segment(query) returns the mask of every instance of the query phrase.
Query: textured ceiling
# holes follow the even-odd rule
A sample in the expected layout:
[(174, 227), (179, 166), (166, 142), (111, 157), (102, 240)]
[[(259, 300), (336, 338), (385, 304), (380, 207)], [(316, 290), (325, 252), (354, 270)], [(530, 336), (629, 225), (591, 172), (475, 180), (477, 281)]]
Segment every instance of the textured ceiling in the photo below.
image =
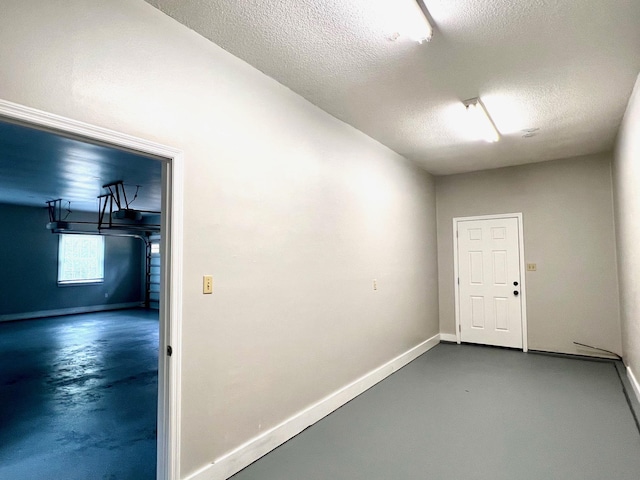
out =
[(0, 203), (45, 207), (47, 200), (63, 199), (65, 207), (69, 201), (71, 210), (96, 212), (97, 220), (98, 204), (97, 196), (106, 192), (101, 186), (121, 179), (124, 183), (130, 201), (136, 190), (136, 185), (140, 185), (137, 198), (130, 208), (159, 211), (161, 207), (161, 162), (128, 152), (61, 136), (53, 133), (0, 121)]
[[(329, 112), (438, 175), (561, 158), (610, 150), (640, 66), (640, 0), (425, 0), (435, 31), (432, 42), (421, 45), (404, 38), (392, 40), (394, 32), (402, 31), (403, 15), (415, 12), (412, 0), (146, 0), (153, 5)], [(463, 127), (464, 109), (460, 101), (480, 95), (503, 136), (499, 143), (489, 144), (471, 139)], [(535, 135), (524, 139), (522, 129), (539, 128)]]

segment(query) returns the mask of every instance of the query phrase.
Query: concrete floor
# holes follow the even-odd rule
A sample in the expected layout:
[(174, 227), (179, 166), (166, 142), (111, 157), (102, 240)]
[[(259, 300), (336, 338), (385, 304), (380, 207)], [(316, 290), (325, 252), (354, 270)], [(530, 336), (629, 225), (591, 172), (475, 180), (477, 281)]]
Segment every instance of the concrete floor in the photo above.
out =
[(640, 435), (627, 402), (614, 364), (467, 345), (441, 344), (234, 476), (233, 480), (507, 480), (638, 480), (640, 476)]
[(0, 324), (0, 479), (131, 480), (155, 480), (156, 464), (156, 422), (158, 343), (158, 312), (139, 309), (68, 316)]

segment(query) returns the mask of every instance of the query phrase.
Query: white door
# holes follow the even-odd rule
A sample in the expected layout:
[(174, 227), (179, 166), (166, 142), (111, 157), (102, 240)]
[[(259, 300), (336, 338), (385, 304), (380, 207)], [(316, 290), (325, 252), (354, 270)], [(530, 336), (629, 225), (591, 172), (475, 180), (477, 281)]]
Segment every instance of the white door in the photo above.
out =
[(523, 341), (519, 227), (517, 217), (457, 221), (459, 300), (459, 325), (461, 342), (467, 342), (523, 349)]

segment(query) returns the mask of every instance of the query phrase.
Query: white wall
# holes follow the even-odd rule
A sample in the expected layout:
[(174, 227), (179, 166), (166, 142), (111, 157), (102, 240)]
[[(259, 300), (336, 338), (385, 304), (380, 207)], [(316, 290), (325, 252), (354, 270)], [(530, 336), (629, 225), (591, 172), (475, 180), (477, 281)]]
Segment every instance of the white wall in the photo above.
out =
[(640, 94), (640, 78), (639, 76), (630, 99), (618, 138), (613, 166), (616, 219), (618, 264), (624, 360), (635, 375), (636, 379), (640, 380), (640, 283), (639, 279), (640, 263)]
[[(292, 92), (140, 0), (72, 0), (67, 2), (4, 0), (0, 22), (0, 98), (169, 145), (185, 151), (185, 193), (182, 418), (182, 473), (183, 477), (438, 332), (435, 194), (432, 178), (392, 151), (325, 113)], [(202, 274), (214, 275), (215, 295), (201, 295)], [(374, 277), (378, 280), (378, 291), (371, 289)]]
[(526, 272), (528, 328), (529, 349), (588, 355), (595, 352), (571, 344), (575, 341), (617, 352), (621, 351), (610, 162), (611, 154), (596, 155), (436, 178), (438, 227), (439, 283), (441, 332), (454, 334), (455, 330), (452, 218), (467, 216), (523, 212), (525, 261), (537, 264), (537, 272)]

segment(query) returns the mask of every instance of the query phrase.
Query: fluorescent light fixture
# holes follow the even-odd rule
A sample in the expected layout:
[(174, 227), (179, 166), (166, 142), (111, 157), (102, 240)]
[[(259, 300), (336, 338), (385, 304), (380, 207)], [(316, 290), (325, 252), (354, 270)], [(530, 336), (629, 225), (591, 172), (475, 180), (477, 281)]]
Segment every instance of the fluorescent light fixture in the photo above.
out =
[(500, 135), (493, 121), (489, 115), (485, 107), (480, 98), (473, 98), (463, 102), (466, 108), (469, 119), (469, 124), (473, 131), (474, 136), (487, 142), (492, 143), (496, 142), (500, 139)]
[(411, 17), (407, 19), (407, 22), (403, 30), (402, 34), (421, 44), (426, 41), (429, 42), (433, 35), (433, 29), (427, 18), (427, 10), (422, 0), (409, 0), (413, 5), (413, 10)]

